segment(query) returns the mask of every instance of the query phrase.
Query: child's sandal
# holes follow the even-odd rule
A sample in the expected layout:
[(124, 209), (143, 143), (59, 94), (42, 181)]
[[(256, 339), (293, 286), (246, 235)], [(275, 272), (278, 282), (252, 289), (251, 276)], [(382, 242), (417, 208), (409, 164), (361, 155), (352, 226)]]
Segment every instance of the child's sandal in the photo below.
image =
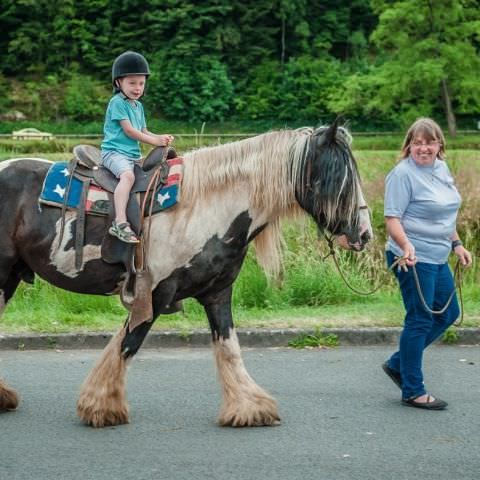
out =
[(134, 244), (139, 243), (139, 240), (135, 234), (131, 229), (128, 222), (118, 224), (114, 221), (109, 229), (109, 233), (113, 236), (126, 243)]

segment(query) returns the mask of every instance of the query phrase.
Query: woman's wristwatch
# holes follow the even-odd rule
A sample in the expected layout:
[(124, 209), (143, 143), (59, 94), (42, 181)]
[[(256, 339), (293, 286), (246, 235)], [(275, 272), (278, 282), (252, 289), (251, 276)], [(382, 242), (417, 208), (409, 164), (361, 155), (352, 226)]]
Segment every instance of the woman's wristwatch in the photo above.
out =
[(458, 239), (457, 240), (453, 240), (451, 245), (452, 251), (454, 251), (456, 247), (461, 246), (463, 245), (462, 241)]

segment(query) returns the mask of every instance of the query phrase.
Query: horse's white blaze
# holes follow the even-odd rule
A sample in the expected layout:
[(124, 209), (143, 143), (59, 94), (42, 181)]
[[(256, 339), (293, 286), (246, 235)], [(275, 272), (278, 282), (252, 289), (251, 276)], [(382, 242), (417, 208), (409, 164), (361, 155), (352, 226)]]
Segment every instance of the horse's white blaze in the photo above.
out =
[[(243, 212), (248, 211), (249, 205), (247, 188), (240, 184), (233, 187), (227, 191), (212, 192), (207, 201), (202, 199), (191, 208), (185, 208), (181, 204), (171, 210), (152, 217), (151, 238), (148, 261), (154, 286), (167, 277), (176, 269), (182, 267), (188, 267), (192, 258), (202, 251), (207, 241), (214, 237), (223, 238), (235, 218)], [(252, 223), (251, 231), (257, 227)]]
[(51, 263), (62, 274), (71, 278), (78, 276), (80, 272), (88, 261), (101, 258), (101, 245), (84, 245), (83, 252), (82, 265), (79, 272), (75, 266), (75, 247), (66, 250), (67, 243), (72, 240), (73, 236), (71, 230), (72, 224), (76, 217), (75, 212), (65, 212), (65, 225), (60, 247), (57, 249), (61, 227), (61, 218), (56, 222), (56, 233), (50, 249), (50, 257)]

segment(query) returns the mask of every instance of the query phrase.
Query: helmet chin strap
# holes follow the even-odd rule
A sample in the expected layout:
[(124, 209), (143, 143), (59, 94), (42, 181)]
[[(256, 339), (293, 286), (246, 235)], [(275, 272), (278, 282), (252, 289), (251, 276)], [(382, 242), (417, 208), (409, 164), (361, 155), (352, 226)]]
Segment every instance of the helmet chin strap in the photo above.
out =
[(117, 78), (115, 81), (115, 86), (117, 90), (118, 88), (119, 93), (123, 93), (122, 94), (126, 99), (131, 100), (135, 100), (126, 95), (126, 94), (121, 87), (119, 82)]

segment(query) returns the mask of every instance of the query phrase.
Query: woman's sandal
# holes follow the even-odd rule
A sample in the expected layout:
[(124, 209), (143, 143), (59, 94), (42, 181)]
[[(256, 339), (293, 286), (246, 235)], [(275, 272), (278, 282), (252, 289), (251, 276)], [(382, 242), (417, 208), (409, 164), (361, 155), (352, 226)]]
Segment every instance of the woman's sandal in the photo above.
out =
[(438, 399), (434, 399), (428, 394), (426, 402), (418, 402), (415, 400), (424, 394), (422, 394), (406, 399), (402, 399), (402, 403), (405, 405), (418, 408), (432, 410), (442, 410), (447, 407), (448, 403), (442, 400)]

